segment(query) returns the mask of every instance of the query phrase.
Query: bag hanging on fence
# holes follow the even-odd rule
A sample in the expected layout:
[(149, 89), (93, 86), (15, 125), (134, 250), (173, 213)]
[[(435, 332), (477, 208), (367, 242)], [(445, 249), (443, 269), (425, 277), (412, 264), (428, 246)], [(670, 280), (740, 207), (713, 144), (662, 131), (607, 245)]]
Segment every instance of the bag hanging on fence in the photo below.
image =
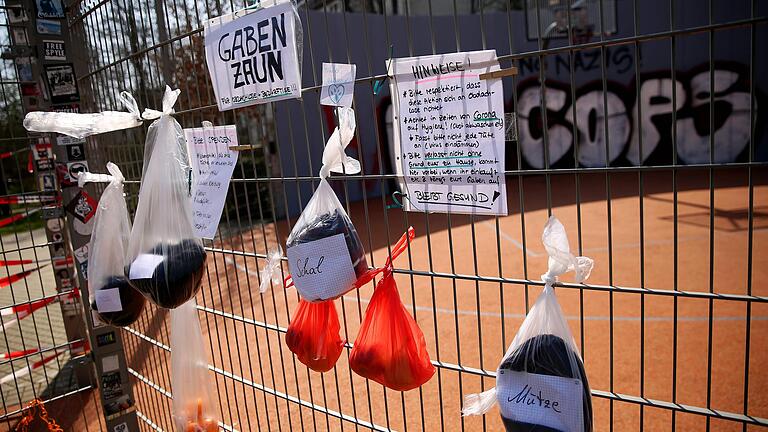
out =
[[(389, 388), (400, 391), (407, 391), (423, 385), (433, 376), (435, 369), (430, 360), (423, 334), (417, 323), (402, 303), (392, 271), (392, 259), (406, 249), (409, 242), (405, 234), (392, 251), (392, 258), (388, 259), (383, 270), (383, 277), (376, 286), (372, 297), (367, 308), (349, 360), (351, 369), (361, 376), (375, 381)], [(408, 234), (413, 239), (413, 231), (411, 227)]]
[(129, 215), (123, 192), (124, 177), (116, 165), (110, 162), (106, 166), (111, 175), (97, 174), (86, 172), (79, 174), (78, 185), (82, 188), (85, 182), (110, 182), (101, 195), (94, 218), (94, 225), (91, 237), (88, 272), (88, 283), (91, 307), (97, 314), (100, 320), (113, 326), (127, 326), (136, 321), (144, 308), (145, 300), (141, 294), (131, 287), (124, 275), (125, 255), (131, 230)]
[(340, 336), (340, 325), (336, 308), (333, 300), (313, 303), (300, 299), (299, 303), (289, 326), (285, 337), (286, 345), (296, 355), (300, 362), (316, 372), (326, 372), (333, 368), (341, 353), (345, 343)]
[(111, 111), (106, 111), (98, 113), (73, 113), (45, 112), (37, 111), (28, 113), (23, 120), (23, 125), (28, 131), (39, 132), (55, 132), (81, 139), (91, 135), (137, 127), (142, 124), (142, 117), (137, 104), (132, 95), (127, 92), (120, 92), (120, 100), (129, 112)]
[(575, 282), (582, 282), (588, 278), (594, 262), (588, 257), (575, 257), (571, 254), (564, 226), (555, 218), (551, 216), (544, 229), (542, 240), (549, 256), (548, 271), (542, 277), (545, 287), (526, 317), (505, 355), (497, 371), (496, 387), (483, 393), (468, 395), (465, 399), (463, 415), (484, 415), (494, 404), (499, 403), (503, 423), (507, 431), (533, 431), (592, 432), (592, 416), (591, 393), (580, 354), (552, 287), (558, 276), (568, 271), (575, 271)]
[(331, 172), (350, 174), (356, 174), (360, 172), (359, 162), (345, 154), (344, 150), (354, 136), (355, 123), (354, 112), (351, 108), (338, 108), (339, 125), (327, 142), (323, 155), (323, 164), (320, 171), (321, 182), (291, 231), (286, 242), (289, 268), (296, 288), (303, 299), (313, 302), (335, 299), (354, 288), (356, 280), (369, 271), (362, 243), (350, 219), (327, 180)]
[(179, 432), (219, 432), (219, 427), (214, 402), (214, 396), (208, 373), (208, 362), (195, 301), (194, 297), (171, 312), (171, 381), (173, 397), (173, 418)]
[(192, 218), (190, 193), (194, 180), (186, 143), (181, 126), (171, 115), (180, 91), (167, 88), (163, 98), (163, 112), (145, 110), (144, 119), (157, 119), (149, 126), (145, 146), (143, 173), (137, 208), (128, 248), (128, 263), (125, 272), (133, 286), (160, 307), (172, 309), (179, 306), (196, 295), (205, 269), (206, 255), (200, 239), (195, 237)]
[[(286, 344), (302, 363), (311, 369), (320, 372), (325, 372), (333, 368), (340, 355), (344, 345), (344, 341), (340, 335), (340, 326), (337, 312), (333, 299), (319, 302), (309, 302), (301, 298), (286, 333)], [(411, 226), (408, 231), (402, 236), (392, 251), (392, 258), (387, 260), (387, 267), (369, 270), (354, 282), (354, 287), (359, 288), (367, 283), (391, 265), (391, 261), (404, 251), (409, 241), (413, 239), (416, 234)], [(294, 285), (291, 275), (287, 275), (285, 282), (286, 289)]]

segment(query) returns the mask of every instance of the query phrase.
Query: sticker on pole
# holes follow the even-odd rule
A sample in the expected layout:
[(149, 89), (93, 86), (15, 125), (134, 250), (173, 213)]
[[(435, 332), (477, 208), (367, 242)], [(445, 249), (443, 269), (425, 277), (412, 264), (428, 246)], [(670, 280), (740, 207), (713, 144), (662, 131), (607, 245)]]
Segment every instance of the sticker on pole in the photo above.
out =
[(500, 369), (497, 375), (497, 398), (502, 416), (511, 421), (543, 426), (561, 431), (572, 432), (580, 432), (584, 430), (582, 397), (584, 390), (580, 379), (529, 373), (504, 369)]
[(213, 239), (220, 221), (232, 174), (238, 159), (238, 152), (229, 149), (230, 145), (235, 147), (238, 143), (236, 125), (184, 129), (187, 144), (191, 149), (190, 154), (194, 155), (192, 164), (196, 173), (196, 183), (194, 187), (192, 209), (194, 228), (197, 236), (208, 239)]
[(404, 204), (407, 211), (507, 215), (507, 206), (505, 177), (505, 143), (503, 86), (500, 78), (481, 80), (480, 74), (500, 69), (494, 50), (480, 51), (388, 60), (388, 67), (394, 110), (396, 168), (405, 181), (402, 186), (408, 197)]
[(205, 26), (205, 40), (206, 60), (218, 105), (221, 111), (301, 96), (301, 81), (297, 35), (301, 34), (300, 22), (292, 4), (288, 2), (252, 11), (244, 10), (208, 20)]

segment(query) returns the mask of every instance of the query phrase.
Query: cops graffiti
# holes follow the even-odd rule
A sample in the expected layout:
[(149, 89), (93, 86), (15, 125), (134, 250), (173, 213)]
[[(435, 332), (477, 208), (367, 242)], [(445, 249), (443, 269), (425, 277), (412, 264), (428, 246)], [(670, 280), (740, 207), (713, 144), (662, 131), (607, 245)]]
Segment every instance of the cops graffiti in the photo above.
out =
[[(713, 142), (713, 163), (725, 163), (745, 159), (750, 139), (750, 117), (758, 115), (758, 90), (751, 113), (748, 72), (734, 64), (715, 64), (710, 85), (710, 71), (707, 66), (695, 68), (686, 73), (677, 72), (674, 82), (669, 70), (641, 76), (639, 93), (635, 82), (628, 87), (608, 81), (604, 90), (601, 82), (590, 83), (577, 89), (574, 104), (569, 85), (547, 80), (545, 89), (547, 150), (550, 167), (573, 166), (575, 151), (579, 166), (594, 167), (609, 165), (670, 164), (676, 150), (678, 162), (689, 164), (710, 163), (710, 142)], [(524, 160), (531, 168), (545, 168), (544, 137), (542, 103), (542, 87), (536, 78), (521, 82), (517, 106), (519, 143)], [(672, 131), (676, 131), (676, 144), (672, 138)], [(714, 120), (710, 129), (710, 113)], [(715, 135), (710, 138), (711, 128)], [(756, 133), (756, 142), (761, 135)]]

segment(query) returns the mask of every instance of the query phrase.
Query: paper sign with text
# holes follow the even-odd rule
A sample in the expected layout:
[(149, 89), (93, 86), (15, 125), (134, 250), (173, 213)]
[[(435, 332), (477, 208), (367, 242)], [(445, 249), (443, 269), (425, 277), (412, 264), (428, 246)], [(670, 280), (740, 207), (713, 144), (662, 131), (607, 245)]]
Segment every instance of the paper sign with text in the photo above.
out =
[(302, 298), (312, 301), (336, 298), (348, 290), (357, 279), (343, 234), (337, 234), (322, 239), (296, 245), (287, 249), (289, 268), (293, 282)]
[(395, 148), (398, 174), (403, 174), (406, 195), (405, 210), (410, 211), (507, 215), (507, 206), (505, 177), (505, 145), (503, 88), (501, 79), (479, 80), (479, 74), (500, 69), (494, 50), (487, 50), (390, 60), (388, 66), (394, 108)]
[(240, 11), (208, 20), (205, 26), (205, 47), (207, 64), (219, 108), (221, 111), (301, 96), (301, 80), (296, 39), (298, 18), (291, 2), (287, 2), (273, 6), (259, 9), (252, 12)]
[(322, 63), (322, 85), (320, 99), (321, 105), (351, 107), (353, 100), (356, 72), (356, 64)]
[(497, 375), (497, 382), (496, 386), (497, 398), (502, 416), (509, 420), (544, 426), (565, 432), (583, 432), (584, 428), (583, 415), (583, 387), (580, 379), (515, 371), (506, 369), (500, 369)]
[(208, 239), (214, 239), (224, 206), (231, 177), (238, 158), (238, 152), (229, 149), (230, 145), (235, 147), (238, 143), (236, 125), (221, 126), (184, 129), (185, 136), (190, 153), (193, 157), (192, 164), (196, 174), (196, 183), (193, 187), (193, 202), (192, 207), (194, 227), (197, 236)]

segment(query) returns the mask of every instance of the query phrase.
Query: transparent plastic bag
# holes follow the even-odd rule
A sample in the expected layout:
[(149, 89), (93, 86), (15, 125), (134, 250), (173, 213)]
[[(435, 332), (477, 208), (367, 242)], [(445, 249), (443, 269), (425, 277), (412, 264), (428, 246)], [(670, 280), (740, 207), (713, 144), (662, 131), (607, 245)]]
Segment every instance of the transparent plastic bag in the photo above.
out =
[(110, 162), (106, 166), (111, 175), (97, 174), (86, 172), (79, 174), (78, 183), (81, 188), (87, 182), (110, 182), (101, 195), (94, 218), (94, 224), (91, 237), (88, 273), (88, 284), (91, 308), (96, 312), (100, 320), (113, 326), (127, 326), (136, 321), (144, 308), (145, 300), (141, 294), (131, 287), (124, 273), (125, 255), (131, 230), (129, 215), (123, 193), (124, 176), (116, 165)]
[(120, 100), (129, 112), (111, 111), (106, 111), (98, 113), (68, 113), (35, 111), (27, 114), (23, 121), (23, 126), (30, 132), (55, 132), (81, 139), (91, 135), (137, 127), (142, 124), (142, 117), (137, 104), (132, 95), (127, 92), (120, 92)]
[(181, 126), (171, 115), (180, 90), (172, 91), (167, 87), (163, 99), (163, 112), (145, 110), (144, 118), (158, 118), (149, 127), (146, 141), (143, 173), (137, 208), (127, 254), (128, 259), (125, 272), (133, 286), (158, 306), (171, 309), (179, 306), (195, 296), (199, 290), (202, 277), (205, 270), (206, 254), (200, 239), (195, 236), (191, 207), (191, 188), (194, 181), (186, 143)]
[(171, 381), (173, 397), (173, 416), (178, 432), (219, 432), (218, 414), (214, 404), (215, 399), (214, 388), (211, 384), (206, 351), (196, 306), (196, 302), (194, 298), (170, 312), (171, 318), (170, 344), (171, 348)]
[[(389, 388), (399, 391), (407, 391), (421, 386), (433, 376), (435, 369), (430, 360), (423, 334), (417, 323), (402, 303), (392, 271), (391, 260), (404, 251), (410, 240), (404, 235), (392, 251), (392, 258), (388, 259), (383, 271), (383, 277), (376, 286), (370, 302), (367, 308), (356, 340), (349, 358), (351, 369), (361, 376), (375, 381)], [(413, 239), (413, 231), (411, 227), (407, 236)]]
[[(286, 242), (289, 268), (295, 285), (302, 298), (308, 301), (323, 301), (337, 298), (355, 287), (355, 281), (367, 273), (368, 266), (363, 245), (348, 215), (327, 180), (331, 172), (350, 174), (360, 173), (360, 165), (356, 160), (346, 155), (344, 151), (354, 135), (355, 124), (354, 111), (350, 108), (339, 108), (339, 126), (328, 140), (323, 155), (323, 165), (320, 171), (320, 184), (291, 231)], [(314, 276), (313, 267), (319, 273), (324, 262), (336, 274), (332, 275), (334, 283), (324, 286), (317, 284), (315, 278), (303, 276)], [(319, 258), (315, 256), (311, 264), (307, 259), (312, 250), (324, 251), (323, 261), (318, 263)], [(348, 261), (353, 271), (349, 271)], [(346, 247), (339, 247), (343, 243)]]
[(498, 402), (500, 406), (502, 419), (507, 431), (519, 431), (532, 429), (588, 432), (592, 430), (592, 416), (591, 393), (580, 354), (552, 286), (557, 280), (557, 276), (569, 271), (574, 271), (576, 282), (582, 282), (588, 278), (594, 262), (588, 257), (576, 257), (571, 254), (564, 226), (554, 217), (550, 217), (544, 229), (542, 240), (549, 256), (547, 273), (541, 276), (546, 285), (525, 319), (508, 349), (497, 371), (497, 384), (495, 388), (480, 394), (467, 395), (462, 415), (482, 415)]
[(285, 338), (287, 345), (300, 361), (311, 369), (318, 372), (326, 372), (333, 368), (341, 353), (345, 344), (340, 335), (340, 325), (336, 308), (333, 300), (312, 303), (301, 299), (288, 328)]

